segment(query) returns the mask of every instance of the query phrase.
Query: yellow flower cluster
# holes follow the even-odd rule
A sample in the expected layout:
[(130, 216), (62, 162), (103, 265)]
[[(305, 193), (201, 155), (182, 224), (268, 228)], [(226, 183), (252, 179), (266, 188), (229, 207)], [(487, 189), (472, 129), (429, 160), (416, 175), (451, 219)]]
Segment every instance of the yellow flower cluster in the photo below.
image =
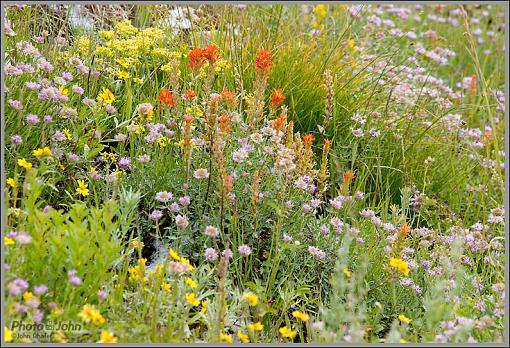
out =
[(98, 310), (93, 306), (86, 304), (83, 308), (83, 310), (77, 315), (81, 318), (87, 323), (91, 322), (95, 325), (102, 325), (105, 321), (104, 317), (100, 314), (99, 310)]
[(394, 268), (398, 270), (397, 271), (406, 276), (408, 276), (409, 272), (409, 269), (407, 263), (403, 260), (399, 258), (390, 258), (390, 260), (389, 265)]
[(40, 148), (36, 150), (33, 151), (33, 156), (38, 157), (43, 157), (43, 156), (47, 157), (51, 156), (51, 151), (49, 147), (43, 147), (45, 148)]

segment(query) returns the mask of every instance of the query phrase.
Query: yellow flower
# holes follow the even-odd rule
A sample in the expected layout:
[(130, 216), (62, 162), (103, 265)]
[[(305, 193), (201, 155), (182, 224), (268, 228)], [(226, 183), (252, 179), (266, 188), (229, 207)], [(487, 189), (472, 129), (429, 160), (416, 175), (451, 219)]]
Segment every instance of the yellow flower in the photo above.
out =
[(318, 4), (320, 5), (315, 6), (313, 10), (314, 14), (315, 14), (319, 17), (326, 17), (326, 8), (324, 4)]
[(111, 333), (105, 330), (103, 330), (101, 334), (101, 337), (99, 343), (116, 343), (118, 342), (118, 338), (117, 338)]
[(205, 301), (201, 301), (202, 309), (201, 308), (201, 313), (204, 313), (204, 315), (207, 311), (207, 302)]
[(131, 241), (130, 246), (133, 249), (142, 249), (144, 247), (144, 243), (143, 242), (136, 239), (135, 239)]
[(67, 96), (68, 96), (69, 93), (67, 88), (64, 87), (66, 86), (59, 86), (59, 89), (62, 95)]
[(203, 112), (201, 108), (197, 105), (193, 105), (193, 106), (186, 108), (186, 113), (196, 117), (202, 117), (204, 113)]
[(4, 235), (4, 245), (6, 246), (13, 245), (15, 244), (14, 240), (8, 237), (5, 237)]
[(120, 71), (117, 73), (117, 77), (120, 79), (126, 79), (130, 78), (130, 73), (126, 71)]
[(116, 62), (120, 65), (125, 68), (128, 68), (129, 67), (129, 63), (123, 58), (118, 58), (120, 59), (115, 59), (115, 63)]
[(51, 151), (49, 147), (43, 147), (45, 148), (40, 148), (36, 150), (33, 151), (33, 156), (37, 157), (46, 156), (51, 156)]
[(396, 268), (398, 271), (406, 276), (408, 276), (409, 272), (408, 266), (406, 262), (404, 260), (397, 258), (390, 258), (389, 266)]
[(136, 78), (138, 77), (134, 78), (133, 77), (133, 81), (138, 84), (140, 84), (140, 85), (144, 83), (144, 80), (141, 78)]
[(12, 186), (10, 187), (15, 188), (17, 186), (17, 182), (12, 178), (8, 178), (6, 181), (7, 185)]
[(11, 342), (13, 340), (12, 333), (13, 333), (8, 327), (4, 326), (4, 341), (7, 342)]
[(404, 322), (408, 324), (409, 324), (413, 321), (411, 319), (406, 317), (406, 316), (402, 314), (398, 316), (398, 320), (402, 322)]
[(346, 266), (343, 270), (344, 275), (348, 278), (352, 277), (351, 276), (351, 273)]
[(226, 334), (220, 333), (220, 342), (231, 343), (233, 343), (233, 339), (231, 334)]
[(286, 326), (284, 326), (279, 329), (280, 334), (285, 338), (293, 338), (296, 334), (296, 332), (291, 330), (291, 329)]
[(250, 306), (256, 306), (258, 303), (258, 296), (255, 294), (251, 292), (244, 294), (243, 297), (248, 302)]
[(309, 319), (309, 315), (300, 311), (293, 311), (292, 314), (294, 317), (298, 319), (303, 321), (307, 321)]
[(188, 303), (194, 306), (196, 306), (200, 305), (200, 301), (197, 299), (196, 298), (194, 293), (186, 293), (185, 296)]
[(251, 331), (262, 331), (263, 329), (263, 325), (259, 322), (256, 323), (247, 325), (247, 327), (246, 328)]
[(190, 277), (185, 277), (185, 283), (190, 287), (193, 289), (196, 289), (197, 285), (195, 281)]
[(92, 322), (96, 325), (100, 325), (104, 323), (105, 321), (104, 317), (97, 311), (92, 314)]
[(66, 136), (67, 140), (70, 141), (72, 140), (72, 135), (69, 129), (67, 128), (66, 127), (63, 131)]
[(88, 183), (85, 183), (84, 180), (78, 180), (77, 183), (78, 183), (78, 187), (76, 189), (77, 193), (82, 195), (83, 196), (88, 196), (89, 194)]
[(112, 31), (107, 31), (103, 30), (98, 32), (99, 36), (107, 40), (111, 40), (114, 36), (116, 34)]
[(32, 292), (24, 292), (23, 297), (24, 300), (27, 301), (33, 298), (33, 296)]
[(171, 258), (177, 261), (180, 261), (181, 257), (171, 248), (169, 248), (169, 253), (170, 257), (173, 257)]
[(407, 343), (409, 342), (405, 339), (401, 338), (400, 341), (400, 343), (405, 344), (403, 343)]
[(28, 169), (32, 168), (32, 163), (31, 163), (27, 161), (23, 158), (22, 159), (18, 159), (17, 164), (22, 167), (26, 169)]
[(100, 102), (102, 102), (105, 104), (111, 104), (115, 100), (115, 96), (113, 94), (109, 89), (105, 88), (98, 94), (97, 100)]
[(170, 292), (171, 290), (170, 284), (165, 282), (164, 281), (161, 285), (162, 290), (167, 291), (165, 292)]
[(105, 320), (97, 309), (93, 306), (86, 304), (88, 305), (84, 305), (83, 310), (77, 315), (83, 320), (88, 323), (92, 321), (95, 325), (99, 325), (105, 322)]
[(248, 343), (250, 342), (249, 340), (249, 336), (247, 334), (243, 334), (240, 330), (239, 332), (238, 330), (237, 335), (242, 342), (244, 343)]

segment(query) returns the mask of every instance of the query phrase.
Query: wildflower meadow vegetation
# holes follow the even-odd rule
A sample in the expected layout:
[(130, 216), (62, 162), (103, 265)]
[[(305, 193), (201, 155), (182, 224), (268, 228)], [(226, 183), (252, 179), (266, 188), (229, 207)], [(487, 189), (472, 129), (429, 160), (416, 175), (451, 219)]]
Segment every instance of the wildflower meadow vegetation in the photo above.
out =
[(400, 343), (505, 342), (505, 336), (505, 103), (505, 5), (322, 4), (236, 5), (82, 5), (80, 14), (74, 5), (5, 5), (3, 53), (4, 165), (2, 225), (3, 232), (4, 340), (8, 342), (168, 342)]

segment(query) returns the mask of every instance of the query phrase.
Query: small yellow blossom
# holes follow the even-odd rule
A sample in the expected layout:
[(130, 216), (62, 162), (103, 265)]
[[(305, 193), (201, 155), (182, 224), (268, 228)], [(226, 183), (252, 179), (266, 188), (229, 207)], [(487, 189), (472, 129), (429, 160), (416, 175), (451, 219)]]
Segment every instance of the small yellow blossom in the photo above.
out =
[(407, 343), (409, 342), (405, 339), (401, 338), (400, 341), (400, 343), (405, 344), (403, 343)]
[(258, 303), (258, 296), (255, 294), (251, 292), (244, 294), (243, 297), (248, 302), (250, 306), (256, 306)]
[(69, 129), (67, 128), (66, 127), (63, 131), (66, 136), (67, 140), (70, 141), (72, 140), (72, 135)]
[(205, 301), (201, 301), (201, 307), (202, 305), (201, 313), (204, 313), (204, 315), (207, 311), (207, 302)]
[(27, 301), (33, 298), (33, 296), (32, 292), (24, 292), (23, 297), (24, 300)]
[(250, 342), (249, 340), (249, 336), (247, 334), (243, 334), (240, 330), (237, 333), (237, 335), (242, 342), (244, 343), (248, 343)]
[(351, 273), (346, 266), (343, 270), (344, 275), (348, 278), (352, 277), (351, 276)]
[(286, 326), (284, 326), (279, 329), (280, 334), (285, 338), (293, 338), (296, 334), (296, 332), (291, 330), (291, 329)]
[(77, 315), (83, 320), (88, 323), (92, 321), (95, 325), (100, 325), (104, 323), (105, 319), (95, 307), (90, 305), (84, 305), (83, 310)]
[(117, 58), (119, 59), (115, 59), (115, 63), (116, 62), (120, 65), (125, 68), (128, 68), (129, 67), (129, 63), (123, 58)]
[(404, 260), (397, 258), (390, 258), (390, 260), (389, 265), (394, 268), (395, 268), (401, 273), (406, 276), (408, 276), (409, 272), (409, 269), (407, 264)]
[(31, 163), (27, 161), (23, 158), (22, 159), (18, 159), (17, 164), (22, 167), (26, 169), (28, 169), (32, 168), (32, 163)]
[(292, 314), (294, 317), (298, 319), (303, 321), (307, 321), (309, 319), (309, 315), (300, 311), (293, 311)]
[(7, 342), (11, 342), (13, 340), (12, 333), (13, 333), (8, 327), (4, 326), (4, 341)]
[(36, 150), (33, 151), (33, 156), (37, 157), (46, 156), (51, 156), (51, 151), (49, 147), (43, 147), (45, 148), (40, 148)]
[(78, 180), (77, 183), (78, 183), (78, 187), (76, 188), (76, 192), (84, 197), (89, 195), (88, 183), (85, 183), (84, 180)]
[(196, 298), (194, 293), (186, 293), (185, 296), (188, 303), (194, 306), (196, 306), (200, 305), (200, 301), (197, 299)]
[(263, 325), (259, 322), (256, 323), (247, 325), (247, 327), (246, 328), (251, 331), (262, 331), (263, 329)]
[(116, 343), (118, 342), (118, 338), (116, 337), (111, 333), (109, 331), (103, 330), (101, 334), (101, 337), (99, 343)]
[(67, 96), (69, 95), (69, 92), (67, 88), (64, 87), (66, 86), (59, 86), (59, 89), (62, 95)]
[(10, 187), (15, 188), (17, 186), (17, 182), (12, 178), (8, 178), (6, 181), (7, 185), (12, 186)]
[(126, 79), (130, 78), (130, 73), (126, 71), (120, 71), (117, 73), (117, 77), (120, 79)]
[(193, 289), (196, 289), (197, 285), (195, 281), (190, 277), (185, 277), (185, 283), (190, 287)]
[(164, 281), (161, 285), (162, 290), (167, 291), (165, 292), (170, 292), (171, 290), (170, 284), (165, 282)]
[(105, 104), (112, 104), (115, 99), (115, 97), (111, 91), (109, 89), (105, 88), (98, 94), (97, 99), (99, 102), (103, 102)]
[(231, 334), (226, 334), (220, 333), (220, 342), (231, 343), (233, 343), (233, 338)]
[(406, 316), (401, 314), (401, 315), (398, 316), (398, 320), (402, 322), (404, 322), (408, 324), (409, 324), (413, 321), (411, 319), (406, 317)]
[(13, 245), (15, 244), (14, 240), (8, 237), (5, 237), (4, 235), (4, 245), (6, 246)]

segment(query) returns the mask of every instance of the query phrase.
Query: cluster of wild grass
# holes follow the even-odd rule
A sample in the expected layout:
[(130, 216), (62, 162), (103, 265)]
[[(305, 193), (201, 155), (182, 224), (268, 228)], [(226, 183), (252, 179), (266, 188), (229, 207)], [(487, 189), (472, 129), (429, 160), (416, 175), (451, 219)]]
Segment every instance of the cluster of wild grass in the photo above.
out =
[(501, 7), (319, 5), (315, 6), (207, 6), (176, 10), (165, 20), (165, 7), (139, 6), (136, 21), (122, 20), (91, 32), (63, 28), (31, 20), (37, 6), (8, 7), (4, 61), (6, 170), (4, 235), (6, 304), (5, 341), (40, 341), (27, 335), (26, 325), (66, 321), (80, 324), (76, 331), (43, 326), (51, 342), (419, 342), (503, 341), (504, 311), (504, 115), (503, 22)]

